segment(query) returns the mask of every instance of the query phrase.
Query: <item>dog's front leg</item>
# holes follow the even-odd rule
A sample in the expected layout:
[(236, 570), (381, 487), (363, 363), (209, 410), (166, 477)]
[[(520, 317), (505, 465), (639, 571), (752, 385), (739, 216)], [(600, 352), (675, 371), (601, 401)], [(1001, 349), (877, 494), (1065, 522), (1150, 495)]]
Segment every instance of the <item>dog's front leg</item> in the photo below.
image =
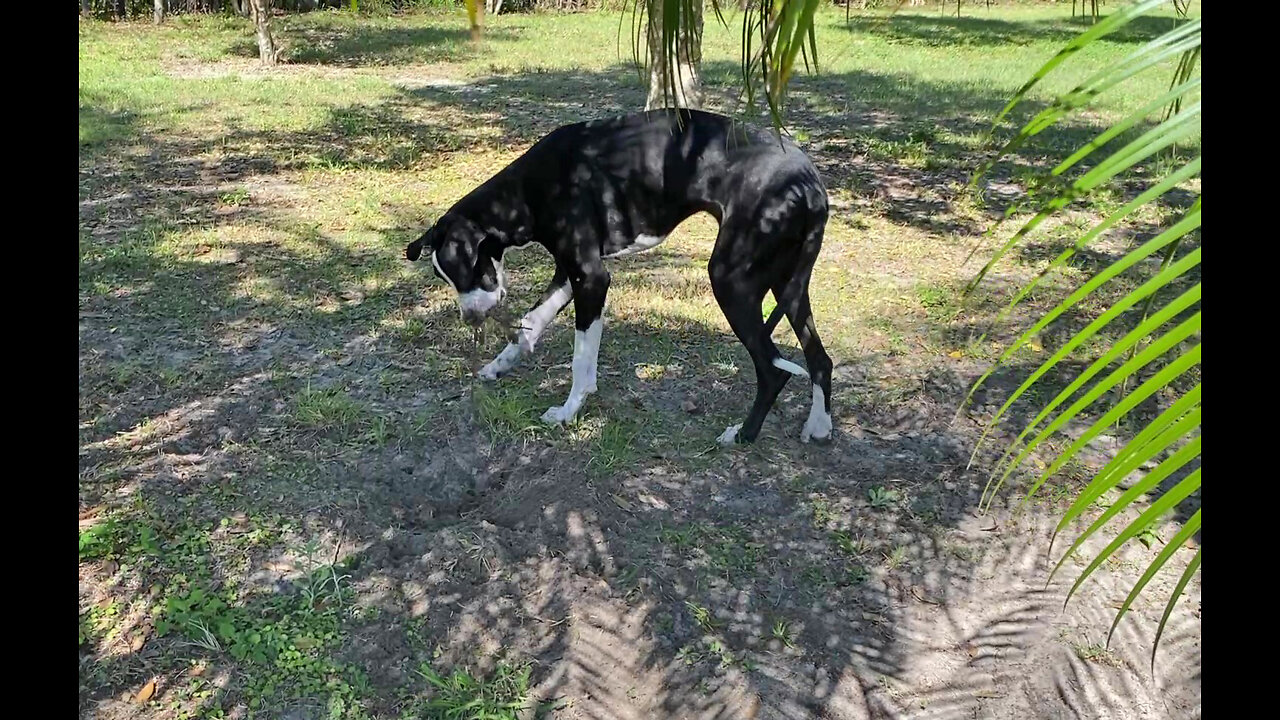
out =
[(520, 321), (520, 329), (517, 333), (516, 341), (508, 344), (493, 360), (478, 371), (478, 376), (484, 379), (495, 380), (515, 367), (523, 356), (532, 353), (541, 335), (560, 311), (566, 306), (574, 294), (566, 274), (558, 268), (540, 303), (527, 313)]
[(610, 281), (609, 273), (597, 262), (590, 267), (582, 278), (573, 280), (573, 296), (575, 307), (575, 337), (572, 367), (572, 388), (564, 405), (550, 408), (541, 416), (544, 422), (556, 425), (571, 421), (578, 413), (587, 395), (597, 390), (597, 361), (602, 332), (603, 310)]

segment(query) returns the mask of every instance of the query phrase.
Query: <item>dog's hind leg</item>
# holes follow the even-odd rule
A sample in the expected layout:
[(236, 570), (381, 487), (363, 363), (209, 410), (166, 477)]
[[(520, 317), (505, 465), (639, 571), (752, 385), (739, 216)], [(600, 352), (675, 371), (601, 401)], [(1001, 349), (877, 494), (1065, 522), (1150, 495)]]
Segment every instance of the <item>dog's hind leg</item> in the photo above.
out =
[(808, 289), (813, 266), (820, 248), (825, 221), (823, 216), (822, 223), (808, 233), (794, 274), (785, 283), (774, 287), (775, 295), (780, 298), (779, 305), (786, 314), (805, 355), (813, 393), (811, 411), (801, 433), (802, 442), (829, 440), (833, 426), (830, 411), (832, 362), (821, 342), (813, 319)]
[(477, 373), (482, 379), (495, 380), (516, 367), (523, 356), (533, 352), (542, 334), (562, 309), (568, 304), (573, 294), (568, 275), (558, 267), (540, 302), (521, 319), (515, 342), (511, 342), (490, 362)]
[(563, 405), (550, 408), (543, 414), (542, 420), (549, 424), (561, 424), (572, 420), (578, 413), (587, 395), (596, 391), (598, 354), (602, 333), (603, 310), (610, 282), (610, 275), (598, 259), (584, 267), (581, 277), (570, 277), (575, 308), (575, 339), (572, 366), (572, 386), (568, 397)]
[(755, 400), (744, 422), (729, 428), (717, 439), (720, 444), (751, 443), (756, 439), (764, 420), (792, 373), (784, 367), (790, 364), (783, 360), (769, 336), (760, 310), (764, 295), (769, 289), (769, 279), (751, 268), (731, 266), (722, 256), (720, 242), (713, 253), (709, 268), (713, 293), (731, 327), (751, 356), (756, 373), (757, 389)]

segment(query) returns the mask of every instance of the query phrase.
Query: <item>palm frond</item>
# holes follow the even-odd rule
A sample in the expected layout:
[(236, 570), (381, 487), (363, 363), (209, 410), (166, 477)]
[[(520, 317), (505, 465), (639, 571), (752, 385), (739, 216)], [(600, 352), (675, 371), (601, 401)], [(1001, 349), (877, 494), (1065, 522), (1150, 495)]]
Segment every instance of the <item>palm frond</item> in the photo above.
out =
[[(1200, 269), (1202, 250), (1198, 245), (1184, 251), (1186, 239), (1198, 234), (1203, 220), (1199, 194), (1182, 217), (1081, 284), (1028, 328), (972, 386), (965, 405), (992, 374), (1054, 321), (1105, 289), (1122, 273), (1144, 272), (1148, 278), (1112, 304), (1069, 339), (1023, 381), (988, 422), (973, 457), (1012, 408), (1037, 382), (1130, 311), (1139, 316), (1134, 327), (1109, 345), (1032, 417), (995, 464), (981, 503), (985, 509), (1004, 482), (1037, 450), (1090, 412), (1097, 416), (1031, 480), (1026, 496), (1031, 497), (1102, 432), (1114, 426), (1144, 402), (1198, 372), (1202, 355), (1202, 288), (1198, 280), (1152, 313), (1157, 293)], [(1160, 119), (1066, 183), (1051, 187), (1035, 214), (996, 249), (965, 290), (972, 291), (1000, 260), (1050, 216), (1111, 182), (1145, 160), (1195, 138), (1201, 130), (1201, 79), (1196, 69), (1201, 52), (1201, 19), (1186, 19), (1185, 6), (1178, 5), (1180, 20), (1173, 28), (1098, 71), (1033, 116), (974, 176), (974, 184), (1003, 157), (1129, 78), (1176, 61), (1173, 78), (1166, 90), (1097, 135), (1050, 170), (1049, 179), (1057, 179), (1163, 110)], [(1176, 507), (1197, 495), (1201, 485), (1202, 385), (1197, 382), (1137, 431), (1131, 440), (1096, 473), (1058, 523), (1053, 539), (1136, 472), (1143, 474), (1077, 536), (1052, 570), (1051, 577), (1091, 538), (1121, 514), (1148, 498), (1146, 507), (1122, 527), (1080, 573), (1067, 594), (1067, 601), (1105, 560)], [(1001, 322), (1052, 272), (1064, 266), (1082, 248), (1201, 173), (1202, 157), (1198, 156), (1152, 182), (1146, 189), (1098, 222), (1013, 295), (996, 319)], [(992, 132), (1041, 80), (1075, 53), (1156, 8), (1164, 0), (1142, 0), (1125, 6), (1073, 40), (1031, 77), (998, 114)], [(1201, 528), (1198, 508), (1152, 561), (1119, 608), (1111, 632), (1149, 582)], [(1198, 551), (1178, 582), (1153, 640), (1157, 644), (1179, 595), (1201, 563)], [(1147, 269), (1158, 256), (1158, 267)]]

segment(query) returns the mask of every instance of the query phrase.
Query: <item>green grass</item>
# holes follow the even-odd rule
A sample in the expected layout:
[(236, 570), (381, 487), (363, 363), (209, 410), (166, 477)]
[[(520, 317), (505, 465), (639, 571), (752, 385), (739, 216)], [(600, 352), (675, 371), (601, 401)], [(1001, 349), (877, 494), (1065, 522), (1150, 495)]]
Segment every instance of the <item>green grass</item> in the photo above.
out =
[(477, 677), (468, 670), (459, 668), (446, 675), (440, 674), (427, 663), (419, 667), (418, 674), (431, 685), (430, 699), (420, 704), (419, 716), (431, 720), (477, 719), (492, 720), (516, 720), (524, 715), (520, 711), (532, 706), (529, 698), (531, 667), (526, 664), (514, 667), (501, 663), (490, 675)]

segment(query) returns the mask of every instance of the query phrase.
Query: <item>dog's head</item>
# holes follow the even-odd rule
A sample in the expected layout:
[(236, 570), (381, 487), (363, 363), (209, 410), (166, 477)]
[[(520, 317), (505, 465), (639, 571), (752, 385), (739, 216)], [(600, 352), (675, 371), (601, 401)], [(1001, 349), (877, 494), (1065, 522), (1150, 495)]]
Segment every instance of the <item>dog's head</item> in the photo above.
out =
[(470, 219), (447, 213), (430, 229), (406, 247), (406, 258), (411, 261), (417, 261), (424, 252), (429, 252), (435, 274), (451, 286), (457, 294), (457, 300), (463, 320), (472, 325), (479, 325), (506, 298), (506, 281), (500, 243), (492, 239), (486, 241), (487, 233)]

